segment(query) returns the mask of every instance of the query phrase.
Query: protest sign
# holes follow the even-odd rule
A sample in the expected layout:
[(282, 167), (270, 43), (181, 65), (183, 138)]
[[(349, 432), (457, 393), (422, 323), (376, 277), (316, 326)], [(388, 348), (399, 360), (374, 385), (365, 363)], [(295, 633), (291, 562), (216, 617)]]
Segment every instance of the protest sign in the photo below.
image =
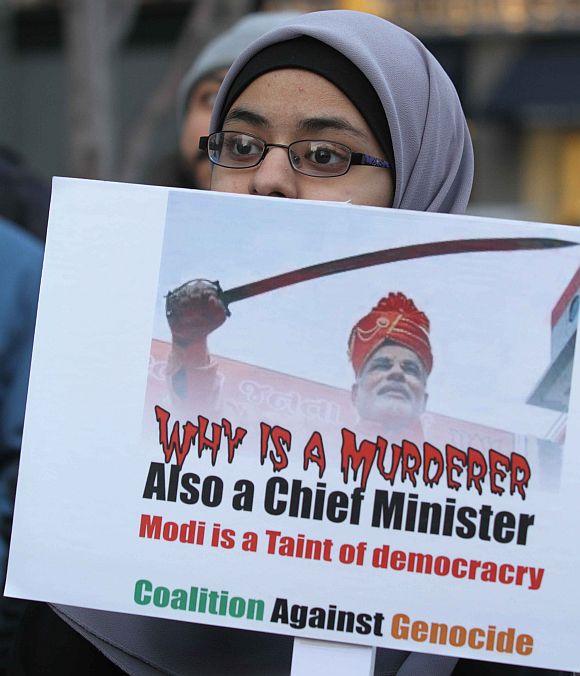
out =
[(331, 641), (563, 669), (580, 668), (574, 637), (580, 618), (576, 577), (580, 548), (577, 487), (580, 476), (579, 370), (574, 369), (579, 290), (580, 231), (561, 226), (62, 179), (55, 182), (40, 302), (7, 586), (9, 596)]

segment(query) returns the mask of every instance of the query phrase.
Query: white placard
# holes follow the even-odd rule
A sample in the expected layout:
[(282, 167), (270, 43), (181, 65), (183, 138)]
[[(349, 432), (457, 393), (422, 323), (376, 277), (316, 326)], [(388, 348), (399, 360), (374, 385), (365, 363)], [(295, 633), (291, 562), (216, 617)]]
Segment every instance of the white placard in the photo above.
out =
[[(17, 597), (330, 641), (570, 670), (580, 668), (575, 639), (580, 616), (576, 574), (580, 553), (578, 507), (580, 421), (579, 370), (574, 371), (580, 231), (561, 226), (74, 180), (56, 179), (54, 186), (39, 308), (6, 593)], [(346, 351), (349, 334), (358, 325), (360, 345), (374, 337), (358, 322), (390, 293), (401, 293), (429, 318), (433, 370), (428, 374), (423, 349), (415, 349), (425, 370), (426, 407), (398, 438), (372, 408), (383, 397), (413, 402), (411, 365), (401, 361), (397, 387), (377, 385), (366, 404)], [(209, 338), (211, 365), (204, 374), (207, 397), (199, 399), (187, 362), (177, 379), (165, 304), (167, 294), (192, 278), (218, 281), (223, 292), (289, 272), (368, 253), (404, 248), (402, 260), (305, 277), (230, 303), (231, 316)], [(485, 242), (464, 253), (452, 252), (468, 240)], [(372, 330), (384, 330), (379, 310), (371, 316)], [(364, 449), (369, 461), (353, 471)]]

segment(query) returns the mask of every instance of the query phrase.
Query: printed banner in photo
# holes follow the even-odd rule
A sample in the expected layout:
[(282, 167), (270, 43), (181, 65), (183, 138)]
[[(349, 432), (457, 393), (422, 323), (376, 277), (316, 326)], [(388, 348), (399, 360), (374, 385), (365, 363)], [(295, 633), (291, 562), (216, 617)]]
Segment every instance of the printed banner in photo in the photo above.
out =
[(577, 576), (580, 547), (577, 488), (580, 477), (579, 368), (574, 368), (580, 291), (580, 231), (562, 226), (62, 179), (55, 182), (36, 336), (7, 587), (10, 596), (264, 632), (569, 670), (580, 668), (574, 637), (580, 622)]

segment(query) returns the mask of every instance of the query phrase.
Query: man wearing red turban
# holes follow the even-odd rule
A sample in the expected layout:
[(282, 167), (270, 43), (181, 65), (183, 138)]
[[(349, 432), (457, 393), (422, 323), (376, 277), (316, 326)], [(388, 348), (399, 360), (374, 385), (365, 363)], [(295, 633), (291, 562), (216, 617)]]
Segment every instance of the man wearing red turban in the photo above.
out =
[[(389, 431), (416, 431), (427, 400), (426, 385), (433, 361), (429, 337), (429, 320), (405, 294), (391, 292), (353, 327), (349, 341), (349, 355), (354, 368), (356, 380), (352, 387), (353, 400), (361, 419), (378, 423)], [(168, 296), (167, 315), (173, 338), (169, 369), (174, 393), (181, 399), (201, 396), (206, 404), (219, 398), (219, 380), (216, 363), (212, 359), (207, 348), (207, 336), (224, 322), (227, 316), (227, 311), (214, 284), (205, 280), (193, 280)]]
[(400, 292), (392, 292), (386, 297), (381, 299), (375, 307), (354, 326), (349, 339), (348, 352), (355, 372), (356, 380), (352, 388), (353, 401), (361, 418), (379, 423), (390, 430), (408, 429), (416, 424), (424, 411), (427, 399), (426, 387), (428, 376), (432, 370), (433, 360), (429, 336), (430, 323), (428, 317), (416, 307), (413, 301)]

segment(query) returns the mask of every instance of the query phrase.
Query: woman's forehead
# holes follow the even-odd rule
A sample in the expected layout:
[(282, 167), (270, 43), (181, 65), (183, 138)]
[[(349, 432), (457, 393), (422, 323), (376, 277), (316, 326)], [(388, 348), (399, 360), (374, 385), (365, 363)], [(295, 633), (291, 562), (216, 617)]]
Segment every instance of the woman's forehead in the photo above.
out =
[(351, 101), (333, 84), (320, 75), (308, 71), (296, 69), (280, 69), (261, 76), (249, 85), (233, 103), (225, 119), (225, 125), (238, 121), (244, 121), (258, 128), (289, 127), (306, 131), (322, 131), (324, 126), (366, 139), (371, 139), (372, 135), (365, 120)]

